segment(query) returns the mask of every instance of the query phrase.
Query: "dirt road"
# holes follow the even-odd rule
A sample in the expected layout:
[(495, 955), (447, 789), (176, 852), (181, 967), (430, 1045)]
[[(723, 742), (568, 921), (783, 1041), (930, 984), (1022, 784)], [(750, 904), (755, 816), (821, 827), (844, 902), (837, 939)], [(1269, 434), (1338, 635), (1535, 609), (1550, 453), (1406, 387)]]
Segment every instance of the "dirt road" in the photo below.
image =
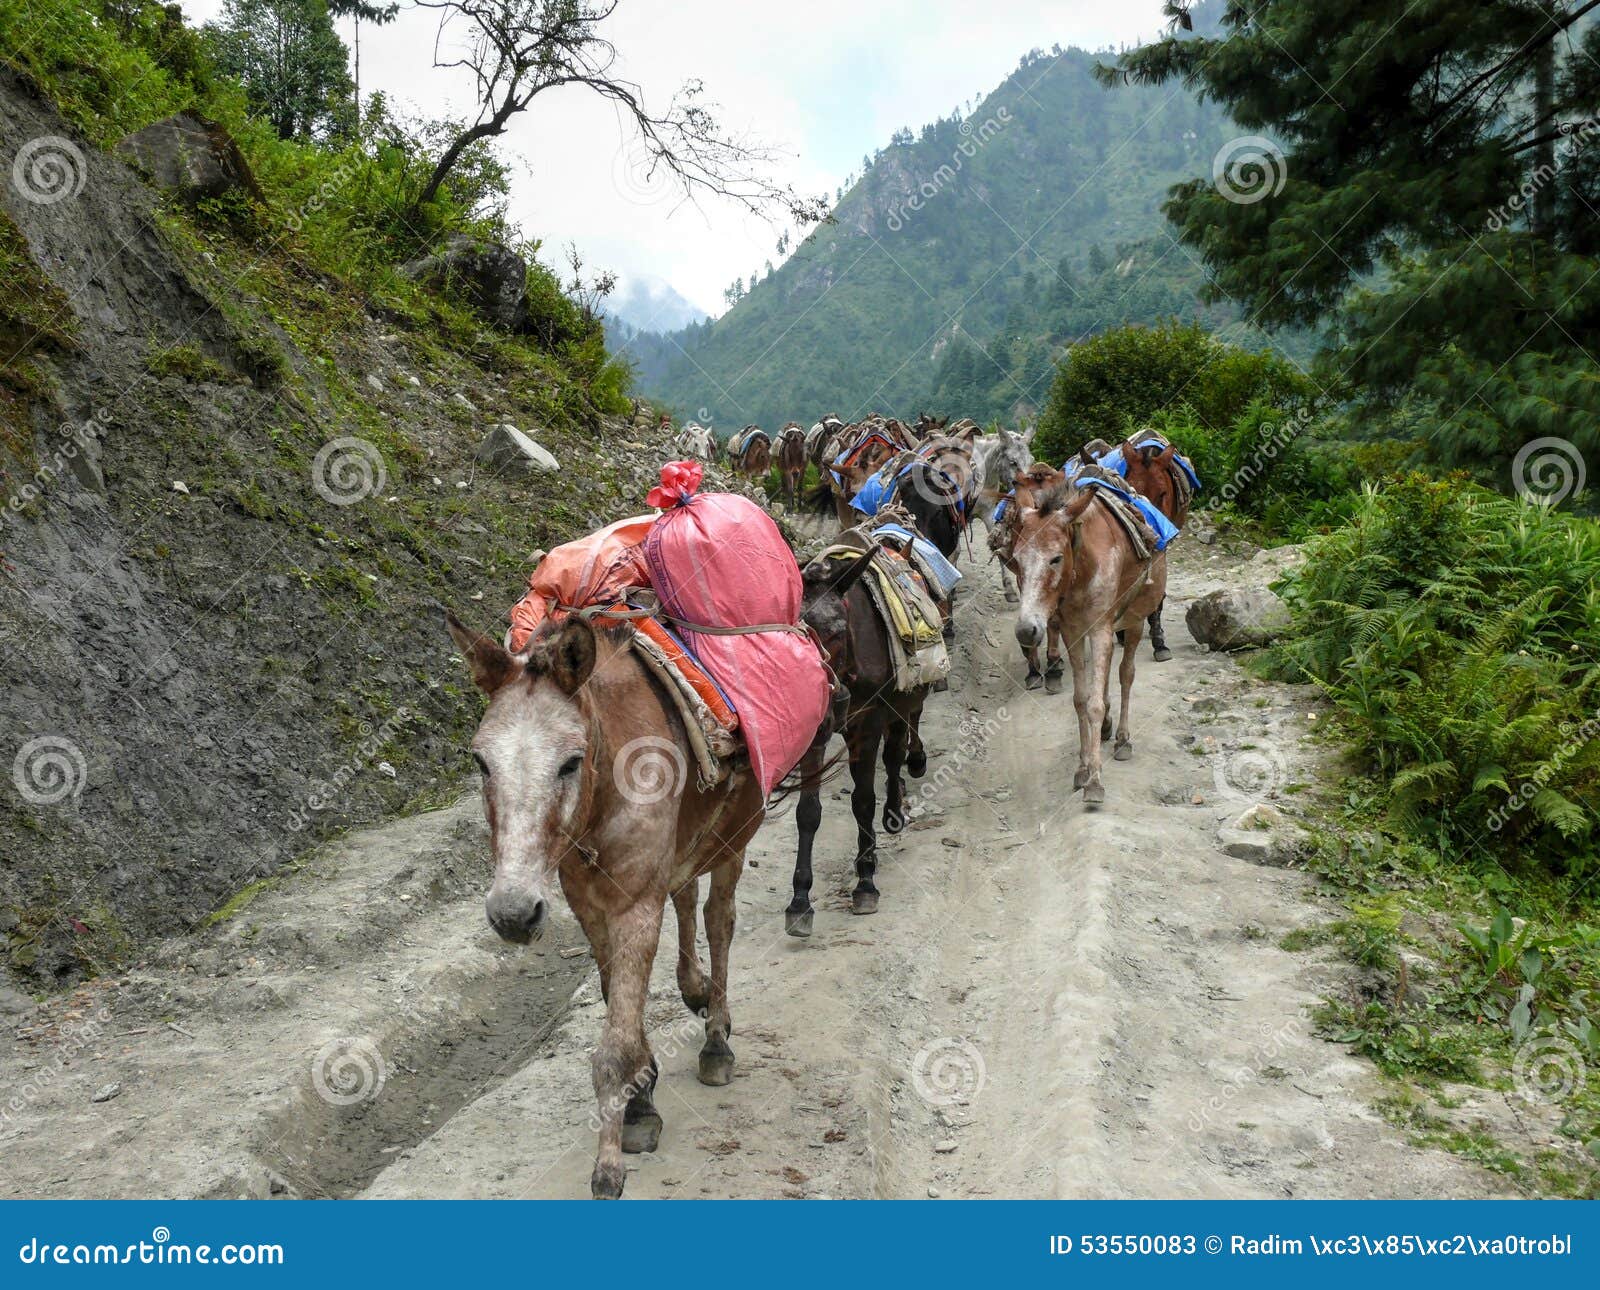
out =
[[(731, 1087), (707, 1089), (693, 1076), (701, 1026), (683, 1011), (672, 977), (670, 918), (649, 1007), (665, 1130), (658, 1152), (630, 1159), (629, 1197), (1479, 1196), (1497, 1191), (1492, 1179), (1451, 1155), (1414, 1148), (1369, 1109), (1377, 1088), (1371, 1067), (1313, 1035), (1308, 1013), (1341, 968), (1330, 958), (1282, 951), (1283, 933), (1328, 917), (1305, 874), (1223, 854), (1218, 825), (1309, 777), (1305, 695), (1250, 682), (1229, 658), (1204, 654), (1182, 626), (1187, 599), (1236, 578), (1240, 560), (1192, 542), (1176, 557), (1166, 621), (1177, 657), (1162, 665), (1142, 656), (1135, 698), (1135, 760), (1106, 763), (1107, 805), (1090, 814), (1068, 790), (1076, 737), (1070, 696), (1027, 692), (993, 566), (970, 570), (949, 691), (930, 700), (924, 727), (931, 762), (911, 828), (882, 844), (879, 914), (857, 919), (847, 911), (854, 829), (841, 793), (828, 797), (818, 847), (816, 935), (801, 941), (783, 934), (795, 829), (787, 814), (761, 830), (741, 889), (731, 986), (738, 1071)], [(588, 1057), (601, 1017), (596, 978), (569, 914), (536, 953), (496, 944), (481, 916), (483, 830), (473, 801), (358, 837), (220, 928), (173, 946), (129, 978), (40, 1009), (0, 1054), (0, 1080), (30, 1089), (25, 1108), (0, 1126), (0, 1192), (15, 1195), (297, 1195), (585, 1197), (594, 1143)], [(104, 1019), (58, 1073), (68, 1006)]]

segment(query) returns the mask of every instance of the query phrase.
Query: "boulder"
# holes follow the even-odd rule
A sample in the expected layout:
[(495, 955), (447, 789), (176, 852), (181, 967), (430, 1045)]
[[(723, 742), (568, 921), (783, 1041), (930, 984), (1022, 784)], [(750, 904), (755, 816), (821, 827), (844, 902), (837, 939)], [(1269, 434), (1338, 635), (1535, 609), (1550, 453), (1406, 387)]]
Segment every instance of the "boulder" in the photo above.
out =
[(158, 186), (191, 203), (244, 191), (259, 201), (264, 200), (252, 172), (233, 139), (221, 125), (187, 109), (148, 126), (124, 138), (116, 146), (116, 152)]
[(493, 427), (474, 453), (477, 459), (499, 472), (526, 471), (530, 470), (557, 471), (560, 465), (551, 453), (511, 424), (500, 424)]
[(500, 243), (452, 233), (436, 252), (401, 265), (400, 274), (433, 290), (458, 297), (496, 327), (513, 332), (525, 332), (529, 319), (526, 296), (527, 265), (514, 250)]
[(1192, 638), (1216, 651), (1261, 647), (1283, 635), (1292, 624), (1288, 609), (1276, 595), (1266, 589), (1224, 589), (1202, 596), (1191, 603), (1186, 614), (1186, 623)]
[(1302, 841), (1300, 829), (1280, 811), (1269, 803), (1258, 803), (1250, 806), (1220, 827), (1217, 842), (1225, 854), (1254, 863), (1281, 867), (1291, 863), (1299, 853)]

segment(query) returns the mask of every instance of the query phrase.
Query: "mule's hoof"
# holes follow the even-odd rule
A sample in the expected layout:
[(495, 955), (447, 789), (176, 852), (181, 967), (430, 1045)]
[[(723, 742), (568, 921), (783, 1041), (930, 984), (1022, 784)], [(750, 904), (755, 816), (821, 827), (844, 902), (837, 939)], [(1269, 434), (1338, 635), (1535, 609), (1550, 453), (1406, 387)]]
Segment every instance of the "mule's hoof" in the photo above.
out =
[(1044, 675), (1036, 670), (1030, 668), (1025, 681), (1026, 688), (1031, 690), (1040, 688), (1044, 685), (1045, 681)]
[(1004, 590), (1004, 598), (1007, 603), (1018, 603), (1020, 598), (1018, 592), (1012, 589), (1008, 588)]
[(1073, 787), (1075, 791), (1083, 788), (1088, 781), (1088, 771), (1080, 769), (1074, 772)]
[(796, 937), (810, 937), (813, 932), (813, 924), (814, 912), (810, 907), (801, 911), (785, 910), (785, 929), (788, 935)]
[(1063, 675), (1059, 672), (1047, 672), (1044, 679), (1044, 687), (1047, 693), (1052, 695), (1061, 693), (1064, 687)]
[(891, 835), (897, 834), (905, 828), (905, 820), (902, 814), (892, 810), (886, 806), (882, 816), (882, 826), (885, 832)]
[(1117, 761), (1128, 761), (1132, 759), (1133, 755), (1133, 746), (1131, 742), (1118, 742), (1114, 748), (1113, 757)]
[(907, 772), (914, 778), (922, 778), (926, 772), (927, 764), (927, 756), (925, 750), (919, 750), (909, 753), (905, 764)]
[(634, 1122), (625, 1119), (621, 1133), (621, 1149), (624, 1153), (633, 1154), (657, 1151), (663, 1124), (662, 1118), (656, 1112), (641, 1114)]
[(699, 1056), (698, 1077), (702, 1084), (719, 1087), (731, 1084), (733, 1077), (735, 1059), (732, 1050), (720, 1052), (702, 1051)]
[(1169, 647), (1163, 646), (1157, 646), (1154, 650), (1154, 660), (1158, 662), (1164, 662), (1169, 660), (1173, 657), (1173, 653)]
[(691, 994), (686, 992), (681, 995), (686, 1007), (692, 1014), (703, 1018), (708, 1015), (710, 1002), (709, 993), (701, 994)]
[(942, 677), (933, 684), (932, 688), (933, 692), (940, 693), (948, 690), (948, 680)]
[(1100, 735), (1101, 742), (1111, 741), (1114, 732), (1112, 723), (1108, 717), (1102, 724)]
[(597, 1200), (616, 1200), (622, 1197), (626, 1172), (621, 1166), (610, 1169), (597, 1164), (592, 1175), (591, 1186), (593, 1198)]
[(1088, 805), (1097, 805), (1105, 802), (1105, 790), (1102, 783), (1096, 780), (1086, 783), (1083, 790), (1084, 802)]
[(944, 641), (948, 643), (955, 641), (955, 630), (953, 625), (953, 621), (944, 623), (942, 634)]
[(874, 890), (864, 890), (858, 889), (852, 893), (852, 913), (856, 915), (870, 915), (877, 912), (879, 904), (879, 893)]

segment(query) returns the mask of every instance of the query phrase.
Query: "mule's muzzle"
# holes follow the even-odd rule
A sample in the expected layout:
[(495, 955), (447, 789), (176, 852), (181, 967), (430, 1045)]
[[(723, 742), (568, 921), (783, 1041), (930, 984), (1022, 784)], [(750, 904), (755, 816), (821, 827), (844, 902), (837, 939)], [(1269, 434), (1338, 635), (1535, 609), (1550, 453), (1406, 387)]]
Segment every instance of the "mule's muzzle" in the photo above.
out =
[(491, 892), (485, 905), (489, 924), (504, 941), (519, 945), (526, 945), (540, 938), (543, 932), (547, 916), (547, 901), (525, 894)]
[(1015, 629), (1016, 638), (1022, 648), (1029, 649), (1036, 648), (1042, 641), (1045, 633), (1043, 623), (1033, 619), (1019, 617)]

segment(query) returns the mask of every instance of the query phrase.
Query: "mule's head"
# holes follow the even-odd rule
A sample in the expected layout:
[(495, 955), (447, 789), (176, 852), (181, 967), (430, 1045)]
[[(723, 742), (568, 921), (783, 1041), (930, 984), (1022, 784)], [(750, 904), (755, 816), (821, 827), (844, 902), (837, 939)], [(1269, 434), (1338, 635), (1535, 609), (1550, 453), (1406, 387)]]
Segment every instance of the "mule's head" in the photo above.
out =
[(555, 889), (558, 862), (584, 832), (593, 801), (593, 776), (589, 760), (594, 723), (581, 691), (593, 671), (597, 653), (596, 633), (588, 623), (576, 618), (542, 628), (525, 655), (513, 655), (496, 642), (468, 629), (447, 613), (448, 631), (470, 666), (474, 683), (491, 698), (470, 748), (483, 778), (483, 793), (495, 865), (494, 879), (486, 901), (487, 920), (504, 940), (523, 945), (541, 936)]
[(867, 569), (869, 558), (865, 553), (860, 558), (818, 557), (802, 568), (801, 620), (815, 632), (836, 682), (831, 704), (831, 730), (843, 731), (847, 713), (848, 693), (845, 687), (853, 674), (849, 629), (848, 595)]
[(1026, 506), (1021, 512), (1013, 551), (1020, 597), (1016, 633), (1018, 643), (1027, 650), (1044, 642), (1049, 623), (1072, 584), (1075, 557), (1081, 537), (1083, 513), (1091, 499), (1088, 490), (1058, 485), (1039, 498), (1037, 506)]
[(1027, 441), (1020, 435), (1003, 429), (998, 432), (997, 441), (991, 450), (992, 456), (981, 477), (985, 480), (1007, 481), (1014, 479), (1017, 474), (1027, 471), (1032, 462), (1031, 452)]
[(1152, 442), (1136, 448), (1131, 438), (1122, 445), (1121, 452), (1127, 464), (1126, 478), (1129, 485), (1145, 496), (1168, 518), (1176, 520), (1180, 502), (1174, 474), (1176, 449), (1173, 445), (1162, 446)]

